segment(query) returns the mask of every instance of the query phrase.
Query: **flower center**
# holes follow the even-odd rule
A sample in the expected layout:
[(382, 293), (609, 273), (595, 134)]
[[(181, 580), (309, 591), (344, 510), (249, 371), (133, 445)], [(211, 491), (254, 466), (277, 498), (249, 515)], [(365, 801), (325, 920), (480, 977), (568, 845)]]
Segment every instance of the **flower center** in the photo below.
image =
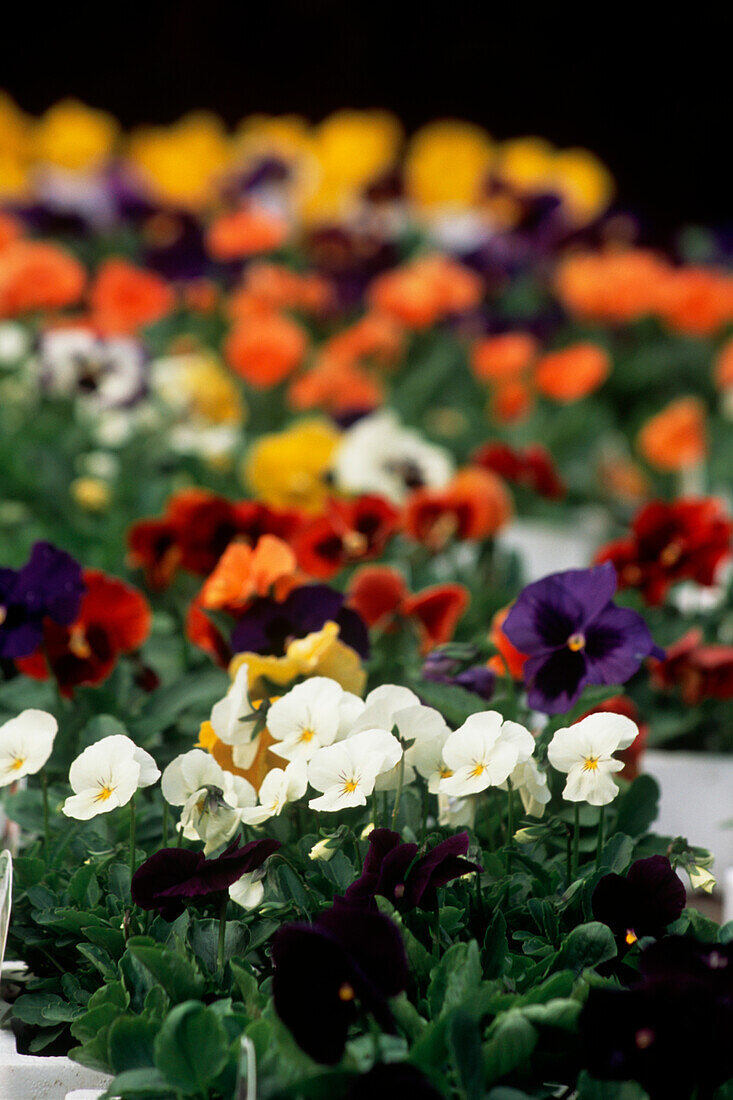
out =
[(315, 731), (310, 728), (306, 728), (301, 731), (301, 734), (299, 740), (302, 742), (309, 742), (313, 739), (315, 735)]
[(366, 553), (368, 546), (368, 540), (364, 534), (355, 530), (350, 530), (344, 535), (342, 540), (344, 548), (347, 554), (352, 557), (359, 557)]
[(583, 771), (588, 772), (594, 772), (598, 770), (598, 766), (599, 758), (596, 756), (589, 756), (584, 759), (583, 767)]
[(670, 567), (676, 564), (682, 555), (682, 547), (679, 542), (673, 540), (663, 550), (660, 555), (660, 561), (663, 566)]
[(344, 780), (344, 784), (343, 793), (353, 793), (357, 788), (358, 784), (357, 780), (353, 779)]
[(74, 656), (80, 659), (88, 659), (91, 655), (91, 648), (87, 640), (83, 627), (79, 626), (71, 628), (69, 640), (69, 648)]
[(4, 605), (0, 605), (0, 627), (4, 623), (7, 617), (7, 609)]
[(339, 999), (344, 1002), (349, 1002), (355, 999), (355, 992), (350, 983), (345, 982), (339, 987), (338, 994)]
[(15, 756), (11, 765), (10, 766), (10, 771), (16, 771), (21, 769), (26, 761), (26, 757)]
[(114, 792), (114, 788), (108, 785), (104, 785), (94, 799), (95, 802), (105, 802), (111, 797)]
[(654, 1032), (649, 1028), (640, 1028), (635, 1035), (635, 1043), (638, 1049), (643, 1050), (647, 1049), (654, 1041), (655, 1037)]
[(585, 636), (582, 633), (578, 632), (572, 634), (567, 641), (568, 648), (573, 652), (577, 652), (585, 648), (586, 642)]
[(630, 928), (626, 930), (625, 940), (626, 944), (630, 946), (637, 942), (638, 938), (634, 930)]
[(470, 777), (475, 778), (482, 776), (486, 769), (486, 765), (484, 763), (476, 761), (474, 766), (470, 773)]
[(441, 765), (439, 769), (439, 774), (441, 779), (450, 777), (454, 774), (452, 770), (445, 765)]

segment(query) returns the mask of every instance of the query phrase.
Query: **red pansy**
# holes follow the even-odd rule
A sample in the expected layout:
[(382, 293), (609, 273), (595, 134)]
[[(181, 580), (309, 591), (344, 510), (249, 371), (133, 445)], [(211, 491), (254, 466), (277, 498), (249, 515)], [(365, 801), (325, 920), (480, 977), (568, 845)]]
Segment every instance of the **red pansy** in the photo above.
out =
[(66, 628), (46, 619), (43, 646), (35, 654), (15, 662), (20, 671), (36, 679), (48, 679), (49, 669), (58, 682), (61, 694), (69, 698), (77, 685), (101, 683), (112, 671), (120, 654), (132, 652), (142, 645), (150, 632), (151, 614), (148, 603), (138, 590), (118, 579), (95, 570), (85, 570), (83, 577), (86, 589), (76, 621)]
[(472, 462), (480, 467), (493, 471), (509, 482), (523, 486), (543, 497), (550, 499), (561, 499), (565, 494), (565, 487), (556, 470), (550, 453), (539, 444), (533, 444), (523, 449), (515, 448), (500, 442), (492, 442), (481, 447), (472, 455)]
[(311, 576), (326, 579), (333, 577), (346, 565), (379, 556), (398, 527), (399, 513), (391, 504), (378, 496), (364, 496), (352, 502), (331, 500), (324, 514), (305, 524), (296, 537), (294, 547), (300, 567)]
[(401, 623), (410, 622), (417, 630), (420, 637), (422, 653), (436, 646), (448, 642), (452, 637), (458, 621), (467, 608), (470, 597), (464, 586), (457, 584), (434, 585), (411, 594), (401, 574), (390, 566), (365, 566), (355, 573), (348, 590), (348, 603), (369, 626), (391, 631), (398, 628)]
[(733, 646), (702, 643), (702, 631), (693, 628), (667, 649), (665, 660), (651, 662), (651, 675), (654, 686), (661, 689), (680, 688), (682, 699), (687, 705), (694, 706), (709, 698), (724, 700), (733, 699)]

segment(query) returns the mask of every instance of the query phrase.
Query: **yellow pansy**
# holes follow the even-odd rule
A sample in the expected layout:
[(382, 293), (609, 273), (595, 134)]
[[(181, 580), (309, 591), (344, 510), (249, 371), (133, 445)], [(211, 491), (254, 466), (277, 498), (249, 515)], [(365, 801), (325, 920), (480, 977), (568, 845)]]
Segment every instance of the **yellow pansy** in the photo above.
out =
[(312, 155), (313, 149), (313, 140), (308, 122), (300, 116), (292, 114), (279, 116), (253, 115), (248, 117), (241, 122), (234, 136), (235, 147), (246, 157), (275, 156), (289, 161)]
[(251, 653), (238, 654), (233, 658), (229, 668), (230, 676), (234, 677), (237, 671), (244, 663), (247, 667), (250, 699), (264, 698), (269, 692), (269, 684), (287, 686), (300, 677), (324, 676), (334, 680), (345, 689), (361, 696), (366, 685), (366, 673), (356, 652), (339, 639), (339, 625), (330, 621), (325, 623), (321, 630), (290, 642), (285, 655), (281, 657), (267, 656)]
[(205, 348), (184, 354), (175, 355), (156, 361), (153, 370), (153, 384), (155, 389), (169, 406), (183, 410), (188, 416), (204, 421), (208, 424), (242, 424), (246, 418), (246, 406), (239, 389), (229, 372), (214, 353)]
[(305, 419), (284, 431), (265, 435), (254, 443), (245, 459), (242, 477), (261, 502), (280, 507), (297, 507), (309, 511), (317, 511), (330, 493), (326, 475), (341, 433), (323, 419)]
[(128, 154), (130, 159), (163, 200), (189, 207), (198, 207), (210, 197), (215, 183), (231, 160), (231, 145), (221, 121), (214, 115), (204, 112), (196, 112), (186, 116), (172, 127), (146, 127), (138, 129), (130, 137)]
[(402, 136), (401, 126), (395, 117), (384, 111), (368, 111), (342, 110), (331, 115), (318, 126), (315, 133), (315, 153), (324, 177), (339, 184), (346, 189), (362, 186), (389, 168), (396, 159)]
[(555, 189), (564, 199), (574, 220), (582, 223), (592, 220), (601, 214), (608, 206), (614, 191), (614, 184), (612, 176), (603, 164), (589, 151), (582, 149), (568, 149), (557, 154), (553, 165)]
[(480, 196), (482, 186), (494, 157), (494, 146), (488, 134), (481, 128), (465, 122), (447, 120), (429, 124), (418, 131), (410, 143), (405, 166), (407, 190), (411, 197), (420, 205), (472, 206)]
[(107, 510), (111, 501), (111, 490), (109, 484), (103, 479), (91, 476), (82, 476), (75, 479), (71, 484), (71, 495), (76, 504), (85, 511), (94, 512), (103, 512)]
[(504, 142), (500, 148), (497, 160), (496, 171), (501, 180), (518, 191), (531, 193), (549, 189), (554, 179), (554, 170), (555, 152), (551, 144), (541, 138), (527, 137)]
[(20, 158), (26, 155), (28, 151), (28, 137), (30, 125), (30, 119), (19, 109), (15, 103), (6, 93), (0, 92), (0, 157), (7, 157)]
[(39, 161), (72, 171), (90, 170), (99, 167), (112, 153), (119, 131), (118, 125), (114, 118), (105, 112), (93, 109), (73, 99), (68, 99), (60, 102), (46, 112), (36, 125), (33, 135), (34, 154)]
[(29, 185), (29, 175), (26, 165), (19, 157), (12, 155), (4, 155), (0, 148), (0, 199), (20, 199), (27, 193)]

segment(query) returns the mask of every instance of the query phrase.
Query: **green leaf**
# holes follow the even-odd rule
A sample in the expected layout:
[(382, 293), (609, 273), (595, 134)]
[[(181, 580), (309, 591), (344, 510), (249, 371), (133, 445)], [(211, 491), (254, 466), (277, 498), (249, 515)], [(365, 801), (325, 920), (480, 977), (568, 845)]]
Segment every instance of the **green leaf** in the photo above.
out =
[(507, 930), (506, 920), (501, 910), (497, 909), (486, 931), (482, 952), (482, 963), (484, 976), (489, 979), (495, 979), (501, 977), (506, 968), (508, 951)]
[(599, 922), (590, 922), (576, 927), (565, 938), (556, 959), (555, 967), (570, 970), (577, 975), (584, 969), (596, 966), (615, 957), (617, 950), (613, 935), (607, 926)]
[(155, 1040), (154, 1049), (155, 1065), (169, 1085), (186, 1095), (192, 1095), (203, 1092), (223, 1069), (227, 1062), (229, 1053), (225, 1028), (215, 1012), (196, 1001), (189, 1001), (175, 1007), (166, 1018)]
[(256, 976), (241, 963), (235, 959), (230, 959), (230, 966), (236, 983), (240, 991), (247, 1015), (252, 1019), (260, 1017), (265, 998), (260, 992), (259, 986)]
[[(218, 950), (219, 920), (210, 918), (194, 921), (191, 927), (190, 934), (191, 947), (196, 955), (203, 963), (210, 973), (216, 973), (218, 962)], [(225, 927), (225, 960), (235, 956), (243, 956), (246, 952), (249, 941), (249, 932), (246, 926), (236, 921), (228, 921)]]
[(480, 1034), (478, 1024), (471, 1016), (458, 1010), (451, 1016), (447, 1030), (447, 1044), (453, 1066), (465, 1100), (482, 1100), (484, 1093), (483, 1081), (484, 1077)]
[(120, 1073), (110, 1084), (108, 1091), (110, 1095), (129, 1097), (145, 1096), (152, 1097), (156, 1100), (167, 1100), (174, 1095), (173, 1090), (167, 1087), (165, 1079), (157, 1070), (149, 1068), (136, 1068)]
[(481, 983), (482, 975), (478, 945), (474, 940), (467, 943), (458, 943), (449, 948), (432, 972), (428, 995), (432, 1015), (436, 1017), (459, 1005), (468, 994), (478, 989)]
[(101, 894), (93, 864), (83, 864), (72, 876), (69, 882), (68, 890), (71, 900), (81, 907), (87, 908), (94, 907), (99, 899)]
[(483, 1055), (484, 1080), (486, 1085), (493, 1084), (520, 1066), (527, 1067), (538, 1040), (538, 1032), (519, 1010), (511, 1010), (498, 1018), (489, 1030), (489, 1041), (484, 1044)]
[(145, 1018), (126, 1015), (120, 1017), (111, 1024), (108, 1034), (108, 1043), (109, 1061), (115, 1073), (146, 1067), (152, 1068), (154, 1064), (154, 1043), (159, 1027), (157, 1022)]
[(635, 779), (627, 791), (617, 799), (617, 815), (616, 830), (633, 838), (646, 833), (656, 818), (658, 813), (659, 785), (651, 775), (642, 774)]
[(195, 961), (177, 953), (172, 949), (157, 945), (153, 947), (128, 941), (128, 952), (145, 967), (162, 987), (174, 1003), (195, 999), (202, 995), (204, 988), (204, 979)]

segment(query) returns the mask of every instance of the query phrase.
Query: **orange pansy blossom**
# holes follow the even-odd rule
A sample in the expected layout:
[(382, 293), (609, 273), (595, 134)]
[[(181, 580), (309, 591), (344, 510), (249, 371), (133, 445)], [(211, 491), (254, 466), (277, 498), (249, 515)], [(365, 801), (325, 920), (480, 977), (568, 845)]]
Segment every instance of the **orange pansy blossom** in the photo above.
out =
[(220, 214), (209, 226), (205, 238), (206, 249), (213, 259), (223, 262), (235, 261), (250, 256), (274, 250), (284, 243), (288, 235), (288, 225), (284, 219), (266, 208), (252, 204), (248, 204), (236, 210)]
[(511, 496), (503, 480), (490, 470), (468, 467), (459, 471), (444, 489), (421, 488), (411, 493), (405, 505), (404, 514), (404, 529), (407, 534), (435, 551), (440, 550), (450, 539), (484, 539), (492, 536), (509, 520), (513, 509)]
[(589, 342), (580, 342), (566, 348), (545, 354), (535, 364), (534, 380), (536, 388), (542, 395), (562, 404), (575, 402), (589, 395), (601, 386), (610, 373), (611, 362), (607, 352), (597, 345)]
[(83, 293), (86, 281), (86, 271), (82, 264), (66, 250), (52, 243), (18, 238), (7, 243), (0, 254), (0, 317), (12, 317), (36, 310), (57, 310), (77, 303)]
[(293, 320), (279, 313), (252, 314), (234, 325), (226, 339), (224, 346), (225, 357), (232, 369), (250, 385), (259, 389), (266, 389), (282, 382), (291, 375), (301, 363), (306, 353), (308, 342), (305, 330)]
[(328, 281), (319, 274), (310, 272), (300, 273), (276, 263), (260, 260), (252, 263), (247, 267), (240, 285), (234, 289), (229, 298), (227, 309), (229, 317), (236, 322), (255, 314), (279, 312), (289, 310), (305, 314), (321, 315), (327, 308), (331, 299), (331, 289)]
[(512, 644), (501, 628), (511, 608), (507, 607), (500, 610), (493, 616), (489, 637), (499, 653), (489, 659), (488, 666), (501, 676), (507, 676), (507, 671), (513, 679), (522, 680), (524, 665), (528, 657), (522, 653)]
[(254, 547), (243, 541), (232, 541), (222, 555), (213, 571), (204, 584), (200, 594), (200, 606), (209, 609), (241, 609), (254, 597), (268, 595), (272, 589), (282, 589), (282, 583), (292, 579), (296, 566), (296, 557), (290, 546), (282, 540), (272, 535), (265, 534), (260, 537)]
[(420, 330), (425, 329), (453, 314), (464, 312), (480, 303), (484, 288), (482, 279), (475, 273), (456, 261), (441, 255), (427, 255), (410, 261), (403, 266), (379, 275), (372, 282), (368, 292), (368, 301), (375, 310), (395, 319), (409, 329)]
[(143, 327), (159, 320), (169, 314), (174, 308), (175, 298), (173, 290), (163, 278), (155, 273), (141, 268), (122, 258), (110, 258), (102, 263), (97, 271), (90, 290), (91, 321), (98, 330), (107, 335), (118, 335), (133, 334)]
[(686, 469), (703, 461), (707, 452), (706, 412), (704, 403), (697, 397), (688, 396), (676, 399), (648, 420), (639, 433), (637, 439), (639, 451), (650, 465), (662, 471), (668, 472)]

